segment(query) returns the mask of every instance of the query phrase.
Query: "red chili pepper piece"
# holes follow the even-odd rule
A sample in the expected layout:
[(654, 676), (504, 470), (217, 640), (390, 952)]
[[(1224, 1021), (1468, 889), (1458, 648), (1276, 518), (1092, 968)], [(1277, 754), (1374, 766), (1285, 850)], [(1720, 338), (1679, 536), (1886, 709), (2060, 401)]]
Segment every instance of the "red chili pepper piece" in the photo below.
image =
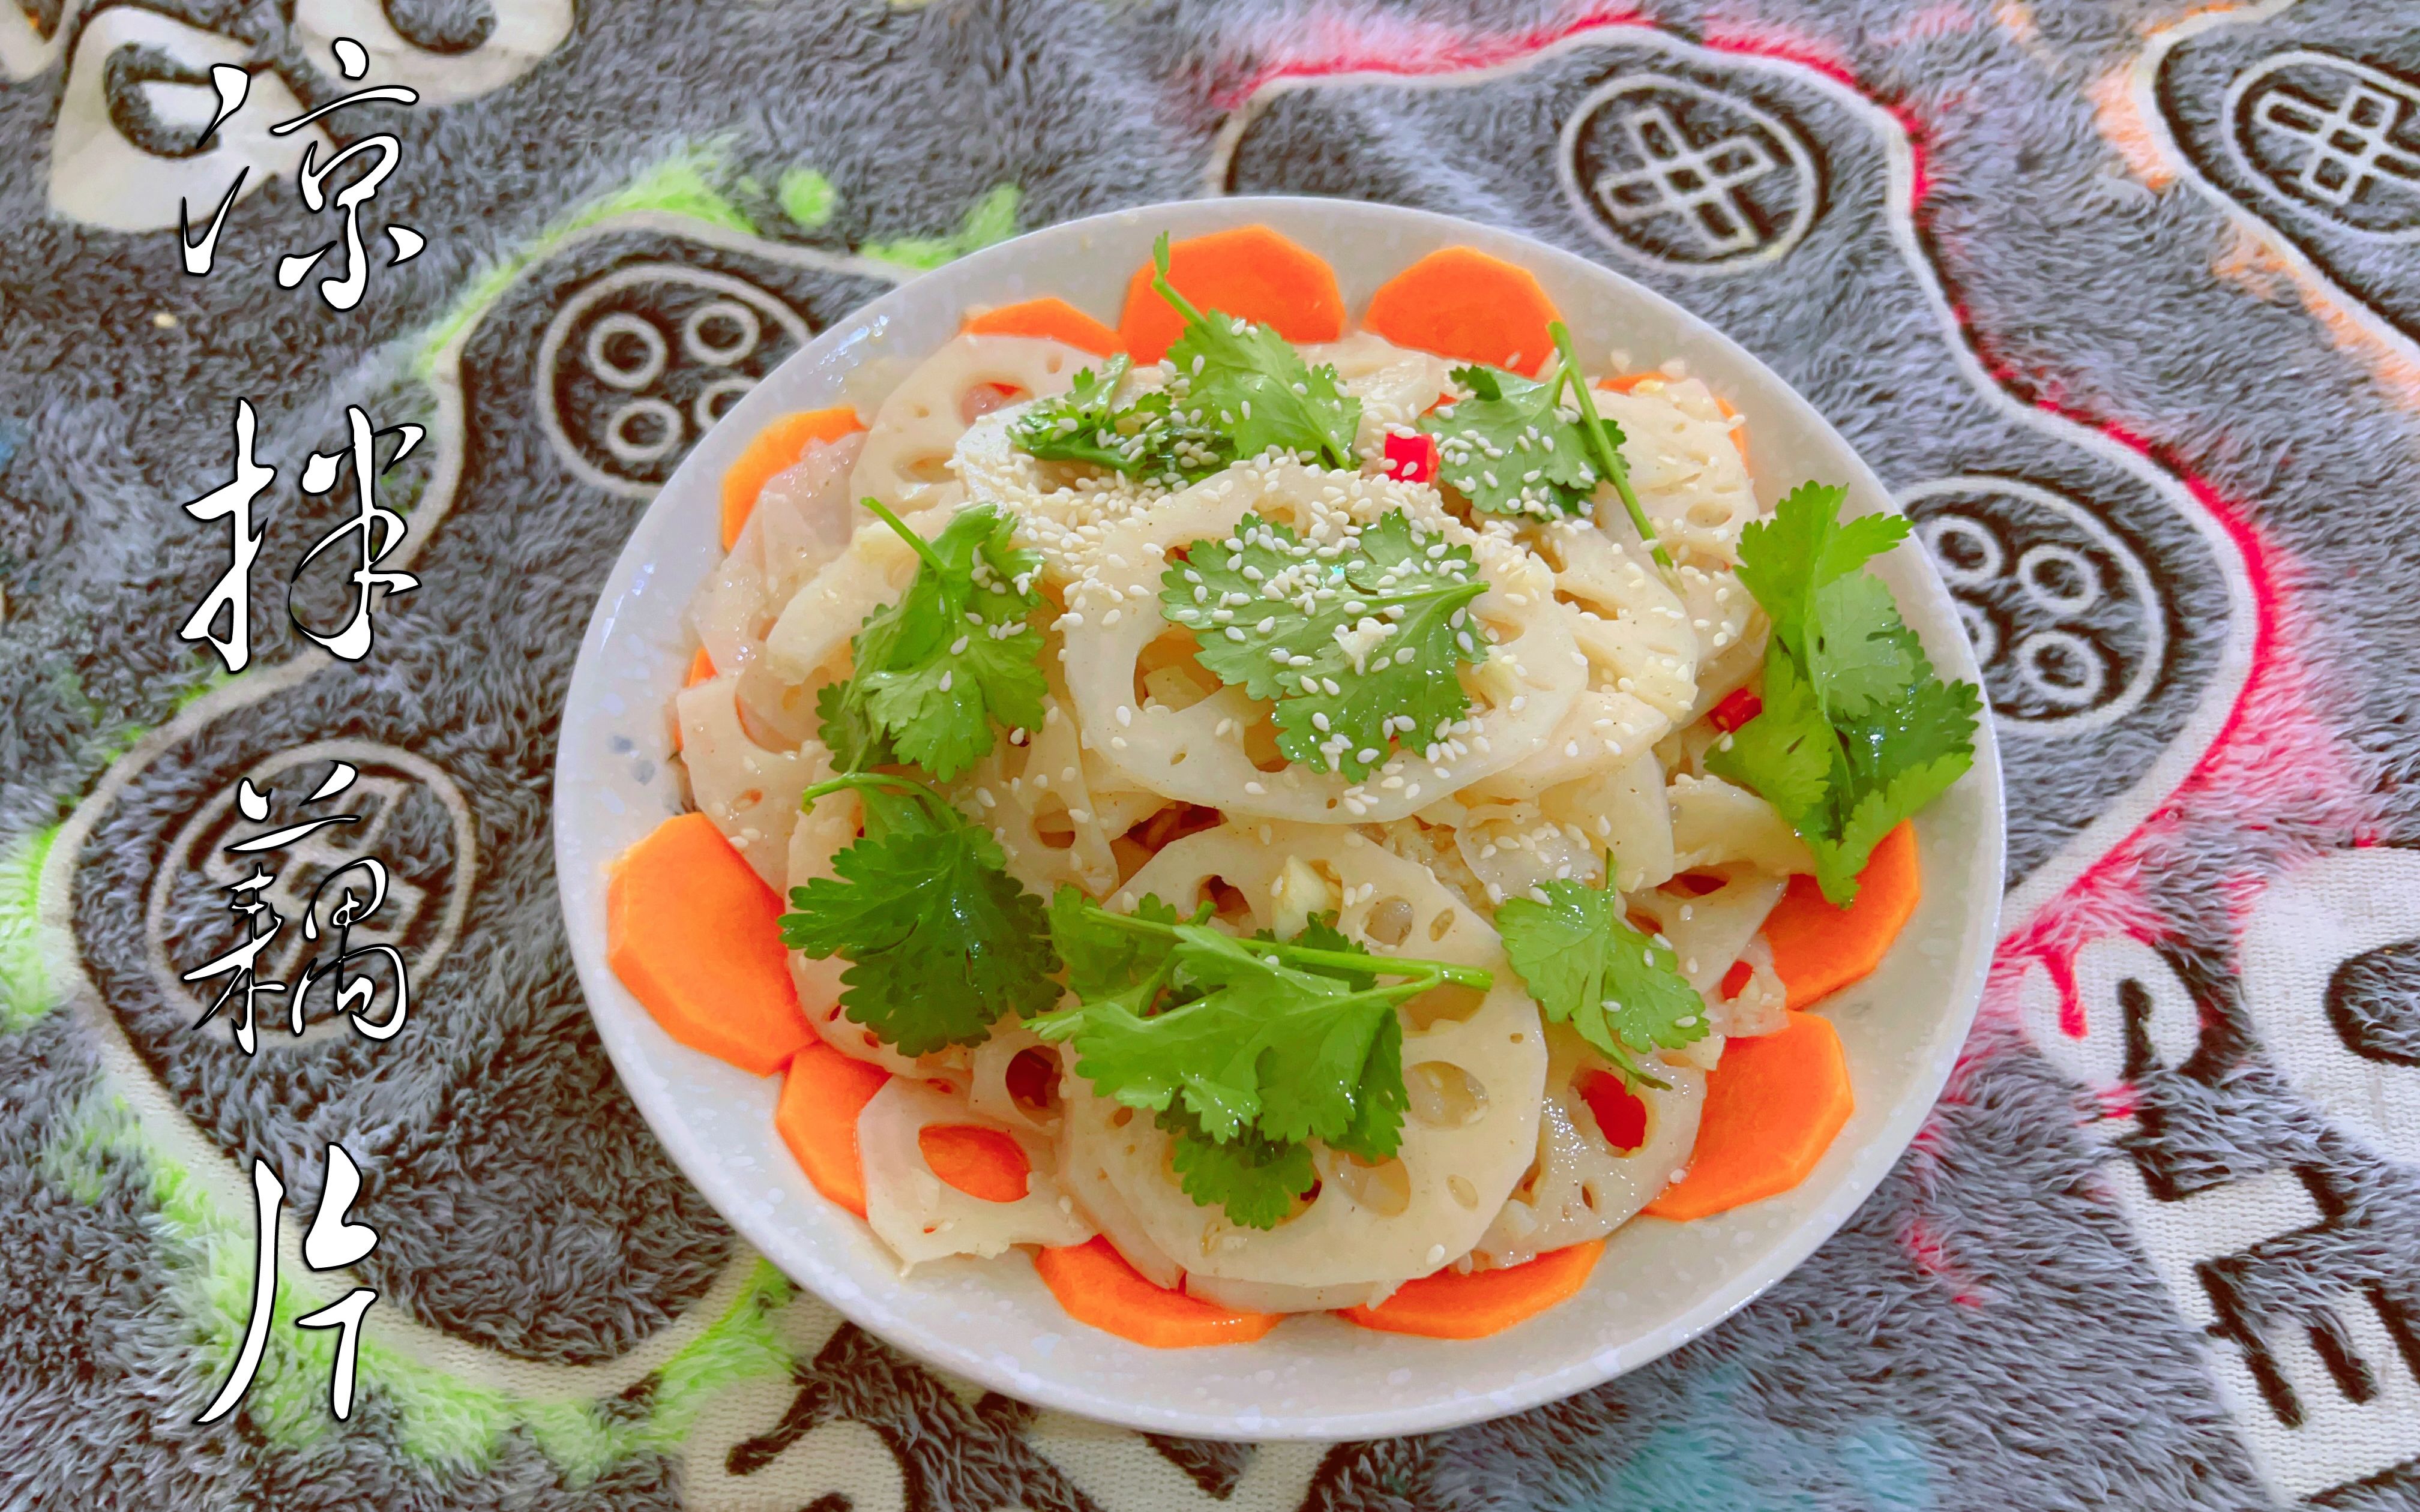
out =
[(1753, 967), (1746, 961), (1735, 961), (1719, 983), (1718, 990), (1720, 996), (1727, 1002), (1736, 997), (1753, 980)]
[(1426, 434), (1404, 435), (1388, 433), (1384, 442), (1387, 476), (1398, 481), (1427, 482), (1435, 478), (1438, 470), (1438, 453), (1435, 438)]
[(1598, 1070), (1584, 1076), (1578, 1087), (1607, 1144), (1620, 1154), (1632, 1152), (1645, 1143), (1648, 1119), (1647, 1105), (1619, 1077)]
[(1727, 733), (1734, 732), (1760, 715), (1763, 706), (1760, 696), (1744, 687), (1732, 690), (1710, 711), (1708, 717), (1718, 730)]

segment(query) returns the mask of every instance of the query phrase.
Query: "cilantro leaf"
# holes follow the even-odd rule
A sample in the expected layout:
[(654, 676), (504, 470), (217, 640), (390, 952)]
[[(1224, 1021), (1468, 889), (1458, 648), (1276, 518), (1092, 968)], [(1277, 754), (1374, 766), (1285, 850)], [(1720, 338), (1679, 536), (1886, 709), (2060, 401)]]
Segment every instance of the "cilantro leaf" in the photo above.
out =
[[(858, 787), (869, 799), (869, 834), (833, 856), (834, 877), (817, 877), (790, 892), (792, 909), (780, 918), (783, 945), (819, 959), (844, 953), (851, 964), (843, 976), (842, 1011), (909, 1057), (951, 1045), (980, 1043), (1002, 1014), (1035, 1015), (1060, 997), (1042, 904), (1005, 872), (1002, 853), (990, 833), (963, 820), (942, 801), (908, 779), (850, 775), (808, 789), (802, 802), (845, 787)], [(910, 790), (917, 801), (883, 804), (882, 834), (871, 834), (876, 789)]]
[[(1123, 994), (1154, 978), (1165, 979), (1174, 935), (1135, 931), (1119, 924), (1119, 917), (1096, 906), (1081, 889), (1070, 884), (1060, 885), (1047, 909), (1051, 943), (1066, 967), (1068, 989), (1085, 1001)], [(1132, 918), (1171, 926), (1180, 920), (1174, 910), (1153, 894), (1144, 896)]]
[(1815, 856), (1817, 880), (1828, 901), (1844, 907), (1856, 896), (1858, 876), (1881, 838), (1948, 789), (1970, 766), (1981, 697), (1972, 683), (1942, 683), (1883, 581), (1865, 571), (1866, 563), (1906, 538), (1909, 523), (1896, 515), (1838, 518), (1846, 489), (1809, 483), (1784, 496), (1771, 520), (1753, 523), (1742, 534), (1739, 575), (1774, 624), (1766, 653), (1761, 712), (1707, 753), (1708, 770), (1758, 791), (1795, 827)]
[(1716, 775), (1746, 781), (1803, 835), (1827, 832), (1830, 795), (1846, 780), (1845, 761), (1836, 732), (1823, 717), (1810, 686), (1786, 653), (1768, 647), (1761, 713), (1707, 753), (1707, 768)]
[(1807, 483), (1785, 497), (1772, 520), (1753, 522), (1742, 534), (1740, 577), (1773, 621), (1775, 638), (1807, 672), (1822, 705), (1832, 717), (1854, 717), (1887, 702), (1913, 684), (1924, 655), (1903, 622), (1885, 584), (1862, 569), (1869, 560), (1896, 547), (1910, 532), (1904, 517), (1876, 514), (1842, 521), (1838, 517), (1846, 488)]
[(1012, 546), (1015, 520), (987, 502), (961, 509), (934, 541), (925, 542), (879, 502), (869, 497), (863, 502), (916, 548), (923, 565), (899, 600), (870, 614), (853, 640), (854, 674), (836, 693), (817, 698), (824, 737), (843, 764), (853, 770), (889, 756), (923, 767), (943, 781), (958, 776), (993, 747), (995, 722), (1016, 728), (1039, 727), (1047, 683), (1039, 662), (1043, 638), (1028, 621), (1043, 601), (1031, 583), (1042, 562), (1039, 553)]
[(1067, 393), (1034, 403), (1008, 424), (1010, 443), (1031, 455), (1050, 459), (1083, 461), (1122, 471), (1129, 471), (1130, 438), (1118, 436), (1111, 428), (1116, 412), (1115, 394), (1132, 361), (1123, 353), (1109, 360), (1098, 375), (1089, 368), (1078, 371)]
[(845, 680), (827, 685), (817, 692), (818, 737), (830, 751), (837, 770), (855, 772), (897, 762), (888, 737), (860, 699), (851, 696), (851, 682)]
[(1176, 486), (1214, 472), (1234, 460), (1234, 446), (1230, 436), (1201, 422), (1199, 409), (1181, 409), (1168, 390), (1145, 392), (1122, 407), (1115, 403), (1116, 392), (1131, 363), (1124, 354), (1111, 359), (1097, 377), (1089, 369), (1080, 371), (1067, 394), (1035, 402), (1008, 425), (1011, 445), (1042, 459), (1077, 461)]
[(1391, 1074), (1366, 1076), (1357, 1097), (1353, 1120), (1342, 1130), (1326, 1139), (1332, 1149), (1373, 1162), (1392, 1158), (1400, 1149), (1404, 1114), (1408, 1106), (1408, 1092), (1402, 1076), (1403, 1029), (1400, 1015), (1390, 1012), (1381, 1016), (1368, 1059), (1370, 1066), (1394, 1068)]
[(1155, 289), (1187, 323), (1167, 352), (1190, 419), (1226, 431), (1236, 456), (1255, 457), (1273, 446), (1328, 467), (1353, 471), (1359, 465), (1355, 442), (1362, 409), (1359, 398), (1343, 393), (1334, 366), (1309, 367), (1291, 344), (1275, 331), (1219, 312), (1199, 310), (1169, 282), (1169, 241), (1164, 232), (1155, 244)]
[(1750, 523), (1743, 532), (1738, 575), (1774, 622), (1776, 637), (1800, 660), (1806, 659), (1805, 637), (1816, 590), (1859, 571), (1869, 560), (1895, 547), (1909, 532), (1904, 517), (1874, 514), (1841, 522), (1838, 513), (1846, 497), (1846, 487), (1808, 482), (1794, 489), (1777, 504), (1773, 518)]
[(1157, 1114), (1157, 1124), (1171, 1136), (1171, 1163), (1182, 1190), (1199, 1205), (1222, 1207), (1231, 1222), (1255, 1228), (1272, 1228), (1288, 1215), (1295, 1199), (1314, 1187), (1318, 1177), (1307, 1144), (1268, 1140), (1248, 1130), (1223, 1142), (1210, 1136), (1192, 1115), (1177, 1106)]
[(1362, 779), (1399, 735), (1416, 736), (1421, 748), (1441, 738), (1470, 706), (1456, 670), (1484, 656), (1488, 632), (1469, 616), (1468, 605), (1487, 589), (1467, 547), (1445, 547), (1395, 509), (1340, 543), (1313, 548), (1284, 524), (1246, 514), (1232, 537), (1194, 542), (1163, 572), (1161, 600), (1165, 618), (1196, 633), (1200, 663), (1226, 683), (1276, 704), (1277, 744), (1289, 760)]
[(1557, 402), (1562, 384), (1559, 369), (1553, 382), (1538, 382), (1495, 367), (1470, 365), (1453, 369), (1450, 378), (1472, 396), (1423, 414), (1418, 427), (1437, 440), (1441, 479), (1468, 500), (1476, 512), (1550, 518), (1583, 513), (1600, 477), (1589, 455), (1590, 440), (1574, 415), (1565, 414)]
[(1509, 959), (1551, 1023), (1566, 1023), (1634, 1081), (1665, 1086), (1642, 1068), (1637, 1057), (1689, 1045), (1709, 1032), (1705, 1003), (1678, 969), (1673, 950), (1628, 924), (1618, 892), (1570, 880), (1544, 883), (1546, 902), (1517, 896), (1499, 905), (1496, 921)]
[(1372, 955), (1335, 930), (1331, 916), (1319, 916), (1292, 941), (1238, 940), (1147, 899), (1147, 915), (1119, 916), (1063, 887), (1051, 905), (1053, 936), (1067, 960), (1079, 1004), (1027, 1022), (1043, 1038), (1075, 1043), (1078, 1071), (1105, 1097), (1155, 1115), (1177, 1140), (1177, 1168), (1185, 1188), (1198, 1202), (1224, 1204), (1234, 1222), (1274, 1225), (1309, 1183), (1308, 1139), (1374, 1161), (1398, 1150), (1406, 1105), (1399, 1004), (1447, 980), (1485, 990), (1488, 974), (1443, 963)]
[(1391, 1020), (1403, 992), (1370, 985), (1357, 989), (1334, 976), (1292, 966), (1256, 942), (1242, 942), (1202, 926), (1180, 926), (1175, 960), (1185, 984), (1206, 989), (1202, 996), (1151, 1021), (1171, 1037), (1199, 1044), (1201, 1074), (1181, 1077), (1187, 1103), (1216, 1136), (1233, 1110), (1226, 1132), (1249, 1119), (1265, 1137), (1342, 1139), (1355, 1130), (1366, 1081), (1401, 1078), (1401, 1067), (1375, 1063), (1380, 1020)]
[(1957, 781), (1971, 767), (1971, 754), (1962, 752), (1900, 771), (1879, 786), (1861, 789), (1841, 824), (1839, 838), (1814, 846), (1818, 883), (1827, 898), (1843, 906), (1856, 895), (1860, 875), (1874, 848), (1902, 821), (1920, 811)]
[(1865, 717), (1840, 722), (1839, 729), (1851, 772), (1862, 788), (1887, 784), (1915, 770), (1948, 760), (1971, 760), (1972, 736), (1980, 710), (1980, 696), (1972, 683), (1940, 683), (1918, 650), (1916, 656), (1917, 680), (1894, 702), (1877, 707)]
[(1370, 1066), (1379, 1019), (1407, 994), (1399, 988), (1354, 990), (1333, 977), (1286, 966), (1268, 947), (1237, 941), (1204, 925), (1178, 924), (1171, 954), (1180, 984), (1201, 995), (1145, 1018), (1123, 995), (1085, 1001), (1071, 1020), (1058, 1014), (1034, 1025), (1047, 1038), (1073, 1038), (1078, 1056), (1077, 1069), (1104, 1094), (1133, 1107), (1157, 1111), (1181, 1099), (1214, 1139), (1232, 1139), (1248, 1125), (1279, 1139), (1342, 1136), (1354, 1127), (1357, 1095), (1367, 1074), (1401, 1076), (1401, 1069)]

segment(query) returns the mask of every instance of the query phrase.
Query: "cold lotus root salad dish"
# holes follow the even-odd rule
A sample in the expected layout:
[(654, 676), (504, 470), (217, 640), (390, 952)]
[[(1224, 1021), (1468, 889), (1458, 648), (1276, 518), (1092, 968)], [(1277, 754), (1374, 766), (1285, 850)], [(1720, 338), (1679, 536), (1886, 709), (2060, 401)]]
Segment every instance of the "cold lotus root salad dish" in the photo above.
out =
[(1942, 681), (1868, 561), (1907, 535), (1897, 515), (1842, 516), (1844, 489), (1815, 479), (1758, 493), (1739, 417), (1699, 378), (1588, 361), (1528, 271), (1466, 248), (1435, 253), (1398, 274), (1352, 324), (1327, 265), (1265, 226), (1159, 244), (1112, 329), (1055, 298), (978, 312), (875, 408), (791, 414), (759, 435), (723, 480), (723, 561), (691, 610), (700, 645), (674, 717), (692, 805), (619, 859), (609, 892), (610, 963), (674, 1039), (783, 1083), (778, 1127), (815, 1190), (862, 1219), (903, 1267), (1023, 1250), (1069, 1316), (1128, 1340), (1169, 1348), (1254, 1340), (1296, 1312), (1333, 1311), (1366, 1328), (1464, 1339), (1509, 1328), (1575, 1294), (1621, 1225), (1698, 1219), (1783, 1192), (1807, 1175), (1848, 1117), (1855, 1089), (1820, 999), (1875, 966), (1917, 902), (1914, 816), (1968, 769), (1979, 702), (1972, 685)]

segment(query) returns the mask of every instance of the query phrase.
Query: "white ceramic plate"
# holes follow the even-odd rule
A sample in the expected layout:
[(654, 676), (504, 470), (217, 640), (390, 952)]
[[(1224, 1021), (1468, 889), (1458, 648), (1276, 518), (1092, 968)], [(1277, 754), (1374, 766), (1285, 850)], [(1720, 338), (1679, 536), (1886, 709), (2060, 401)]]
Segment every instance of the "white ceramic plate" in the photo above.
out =
[[(774, 1131), (778, 1078), (756, 1079), (670, 1040), (605, 965), (607, 865), (679, 806), (664, 712), (692, 649), (683, 610), (718, 559), (719, 477), (752, 435), (780, 414), (852, 399), (864, 414), (910, 364), (955, 333), (964, 309), (1054, 293), (1114, 324), (1127, 279), (1163, 229), (1180, 238), (1251, 222), (1271, 224), (1333, 263), (1352, 313), (1389, 276), (1434, 249), (1469, 244), (1533, 270), (1590, 355), (1619, 348), (1645, 366), (1678, 358), (1745, 414), (1759, 496), (1767, 505), (1805, 478), (1848, 484), (1851, 513), (1888, 507), (1887, 491), (1818, 412), (1745, 350), (1665, 299), (1579, 257), (1450, 217), (1346, 201), (1271, 197), (1178, 202), (1057, 225), (966, 257), (869, 303), (782, 364), (701, 441), (652, 502), (618, 561), (590, 623), (566, 704), (555, 779), (555, 837), (560, 895), (578, 968), (602, 1039), (632, 1096), (679, 1165), (745, 1238), (787, 1273), (871, 1332), (941, 1367), (1026, 1400), (1144, 1429), (1209, 1438), (1334, 1440), (1440, 1429), (1548, 1402), (1645, 1364), (1715, 1324), (1804, 1259), (1865, 1200), (1909, 1142), (1943, 1086), (1978, 1005), (1994, 935), (2004, 855), (1999, 768), (1989, 719), (1979, 729), (1974, 770), (1917, 821), (1925, 893), (1912, 922), (1875, 974), (1823, 1005), (1847, 1048), (1855, 1112), (1809, 1179), (1788, 1194), (1689, 1225), (1640, 1218), (1617, 1232), (1583, 1293), (1542, 1317), (1481, 1341), (1448, 1342), (1368, 1331), (1326, 1315), (1295, 1318), (1254, 1344), (1164, 1352), (1134, 1345), (1068, 1319), (1022, 1256), (927, 1264), (905, 1278), (864, 1225), (814, 1194)], [(1876, 564), (1945, 675), (1981, 682), (1949, 598), (1920, 552), (1906, 545)]]

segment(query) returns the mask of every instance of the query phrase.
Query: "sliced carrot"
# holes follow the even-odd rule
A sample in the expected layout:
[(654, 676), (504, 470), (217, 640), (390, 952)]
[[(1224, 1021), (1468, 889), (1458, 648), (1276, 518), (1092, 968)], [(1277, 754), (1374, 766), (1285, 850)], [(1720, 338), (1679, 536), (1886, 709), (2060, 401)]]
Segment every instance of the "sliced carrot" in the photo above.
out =
[(1474, 1339), (1498, 1333), (1568, 1300), (1582, 1288), (1603, 1251), (1604, 1241), (1595, 1240), (1544, 1254), (1525, 1263), (1504, 1269), (1458, 1273), (1449, 1269), (1407, 1283), (1379, 1305), (1342, 1309), (1341, 1315), (1357, 1325), (1376, 1330), (1446, 1339)]
[(1710, 1074), (1697, 1138), (1683, 1180), (1669, 1185), (1642, 1211), (1659, 1217), (1683, 1221), (1707, 1216), (1790, 1190), (1809, 1173), (1852, 1113), (1854, 1102), (1844, 1052), (1831, 1023), (1816, 1014), (1790, 1012), (1787, 1026), (1773, 1035), (1728, 1041), (1714, 1071)]
[(865, 1190), (856, 1125), (864, 1107), (892, 1077), (885, 1069), (845, 1055), (819, 1039), (812, 1039), (790, 1059), (776, 1114), (776, 1128), (811, 1183), (827, 1198), (861, 1218), (866, 1215)]
[(1556, 355), (1548, 325), (1560, 317), (1556, 307), (1529, 270), (1468, 247), (1451, 247), (1428, 255), (1388, 282), (1372, 298), (1362, 322), (1369, 330), (1399, 346), (1525, 373), (1534, 373)]
[(1068, 1315), (1078, 1321), (1148, 1347), (1171, 1349), (1249, 1342), (1264, 1336), (1281, 1320), (1281, 1315), (1234, 1311), (1155, 1285), (1137, 1273), (1105, 1238), (1096, 1237), (1078, 1246), (1041, 1248), (1033, 1258), (1036, 1271)]
[(723, 475), (721, 486), (721, 542), (726, 552), (735, 544), (764, 486), (776, 474), (799, 462), (810, 445), (833, 440), (863, 428), (853, 408), (845, 405), (817, 410), (796, 412), (778, 419), (760, 431)]
[[(710, 680), (717, 674), (707, 650), (702, 645), (694, 655), (684, 678), (684, 687), (694, 687)], [(683, 748), (683, 738), (677, 717), (673, 721), (671, 735), (672, 749), (677, 754)]]
[(1857, 896), (1845, 911), (1829, 903), (1811, 876), (1796, 875), (1764, 923), (1763, 932), (1772, 950), (1775, 969), (1787, 989), (1787, 1007), (1801, 1009), (1873, 971), (1914, 912), (1921, 896), (1920, 870), (1912, 823), (1902, 822), (1877, 845), (1860, 875)]
[(617, 976), (672, 1038), (757, 1075), (770, 1074), (814, 1036), (790, 979), (778, 924), (781, 906), (777, 897), (704, 813), (687, 813), (666, 821), (615, 861), (608, 888), (608, 962)]
[[(1171, 243), (1170, 283), (1204, 313), (1212, 310), (1270, 327), (1291, 342), (1332, 342), (1343, 332), (1343, 303), (1332, 269), (1316, 255), (1264, 224), (1229, 229)], [(1154, 268), (1147, 262), (1131, 278), (1119, 327), (1125, 345), (1139, 363), (1157, 363), (1183, 330), (1183, 319), (1153, 287)]]
[[(1595, 378), (1593, 385), (1596, 389), (1625, 394), (1629, 393), (1640, 383), (1650, 379), (1670, 381), (1670, 376), (1658, 370)], [(1734, 424), (1730, 428), (1730, 438), (1744, 463), (1748, 459), (1748, 446), (1745, 424)], [(1713, 396), (1725, 418), (1737, 422), (1739, 411), (1722, 394), (1716, 393)]]
[(1739, 419), (1739, 411), (1725, 398), (1718, 393), (1714, 396), (1720, 410), (1726, 418), (1733, 422), (1730, 432), (1734, 447), (1745, 465), (1749, 459), (1749, 448), (1745, 424)]
[(935, 1175), (947, 1185), (985, 1201), (1004, 1203), (1017, 1201), (1027, 1195), (1032, 1163), (1017, 1141), (1001, 1131), (976, 1125), (930, 1125), (919, 1132), (919, 1150)]
[(1125, 350), (1125, 343), (1117, 332), (1057, 297), (1044, 297), (969, 315), (961, 330), (969, 334), (1002, 334), (1052, 339), (1105, 357)]

